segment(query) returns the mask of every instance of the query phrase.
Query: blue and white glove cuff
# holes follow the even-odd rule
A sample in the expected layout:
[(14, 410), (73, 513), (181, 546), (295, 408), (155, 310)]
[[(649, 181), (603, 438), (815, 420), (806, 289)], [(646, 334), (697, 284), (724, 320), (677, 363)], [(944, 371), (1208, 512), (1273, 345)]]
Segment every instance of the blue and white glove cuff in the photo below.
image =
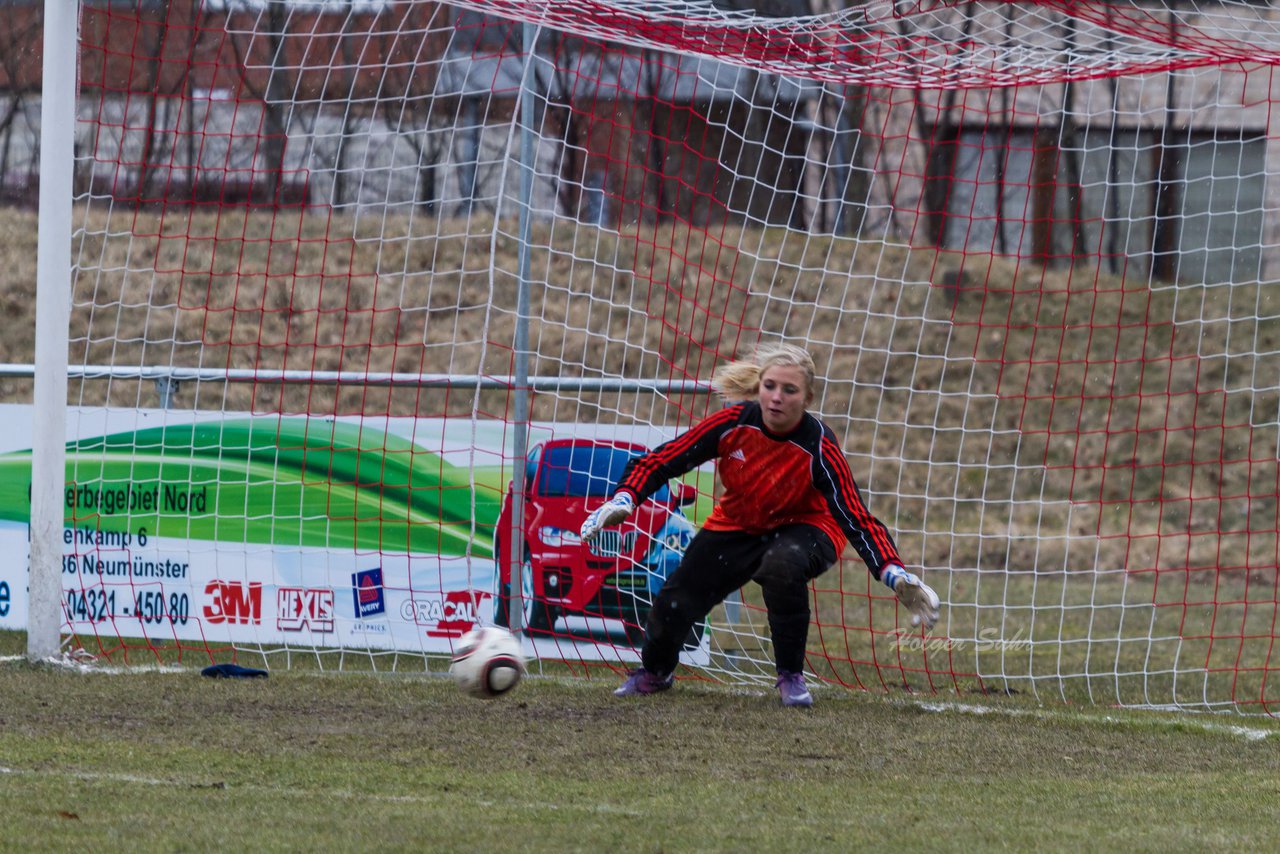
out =
[(896, 586), (898, 581), (911, 575), (901, 564), (889, 564), (882, 568), (881, 577), (881, 581), (891, 590), (896, 590)]

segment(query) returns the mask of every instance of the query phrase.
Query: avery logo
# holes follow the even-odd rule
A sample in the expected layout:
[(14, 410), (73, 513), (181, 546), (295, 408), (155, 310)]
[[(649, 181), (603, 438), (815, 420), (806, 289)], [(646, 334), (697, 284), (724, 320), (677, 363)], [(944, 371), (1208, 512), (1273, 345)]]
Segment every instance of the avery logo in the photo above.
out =
[(278, 591), (277, 628), (284, 631), (299, 631), (309, 627), (312, 632), (332, 632), (334, 628), (334, 592), (329, 589), (281, 587)]
[(260, 624), (262, 611), (262, 582), (245, 583), (213, 580), (206, 585), (204, 593), (210, 597), (209, 603), (203, 606), (203, 619), (212, 624)]
[(386, 613), (383, 583), (382, 569), (380, 567), (355, 573), (352, 577), (355, 617), (361, 619)]
[(408, 599), (402, 605), (400, 611), (403, 619), (419, 625), (434, 626), (426, 631), (428, 637), (460, 638), (478, 622), (478, 614), (481, 604), (492, 596), (492, 592), (469, 589), (444, 592), (442, 599)]

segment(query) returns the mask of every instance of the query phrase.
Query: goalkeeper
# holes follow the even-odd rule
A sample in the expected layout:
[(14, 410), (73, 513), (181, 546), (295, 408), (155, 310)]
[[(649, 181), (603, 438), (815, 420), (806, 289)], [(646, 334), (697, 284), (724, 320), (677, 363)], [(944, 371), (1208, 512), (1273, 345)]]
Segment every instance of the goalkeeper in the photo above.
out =
[(783, 706), (809, 707), (813, 702), (803, 675), (810, 616), (808, 583), (831, 567), (850, 541), (875, 577), (893, 590), (911, 614), (912, 624), (931, 629), (939, 617), (939, 596), (916, 575), (905, 569), (889, 530), (866, 508), (839, 443), (831, 429), (807, 410), (815, 395), (815, 369), (811, 355), (797, 346), (778, 344), (761, 348), (753, 358), (737, 360), (718, 368), (711, 385), (730, 405), (628, 464), (610, 500), (593, 511), (581, 527), (582, 540), (590, 542), (603, 528), (621, 523), (637, 505), (668, 482), (715, 458), (723, 489), (720, 499), (658, 595), (647, 619), (641, 664), (614, 693), (620, 696), (652, 694), (670, 688), (681, 647), (692, 626), (750, 579), (761, 585), (774, 649), (778, 689)]

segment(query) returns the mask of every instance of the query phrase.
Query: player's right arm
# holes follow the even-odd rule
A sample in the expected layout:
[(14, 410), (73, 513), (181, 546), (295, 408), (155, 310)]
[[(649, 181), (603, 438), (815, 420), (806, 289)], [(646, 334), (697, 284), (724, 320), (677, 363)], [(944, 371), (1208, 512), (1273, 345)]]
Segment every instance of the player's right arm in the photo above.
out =
[(679, 477), (718, 456), (721, 437), (737, 424), (744, 406), (740, 404), (720, 410), (697, 424), (679, 436), (630, 461), (615, 488), (615, 494), (621, 492), (628, 493), (638, 504), (654, 493), (670, 480)]
[(718, 456), (720, 438), (737, 423), (743, 408), (741, 404), (718, 411), (675, 438), (630, 461), (615, 488), (613, 497), (591, 513), (581, 526), (580, 537), (589, 543), (603, 528), (618, 524), (627, 518), (636, 506), (671, 480)]

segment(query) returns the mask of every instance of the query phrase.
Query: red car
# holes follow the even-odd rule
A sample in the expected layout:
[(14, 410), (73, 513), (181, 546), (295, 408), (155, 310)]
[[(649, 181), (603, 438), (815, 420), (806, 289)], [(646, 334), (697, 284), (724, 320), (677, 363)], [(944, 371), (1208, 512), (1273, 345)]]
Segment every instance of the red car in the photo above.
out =
[[(621, 526), (605, 529), (589, 546), (581, 541), (578, 531), (589, 513), (607, 499), (629, 460), (647, 451), (645, 446), (628, 442), (588, 439), (554, 439), (533, 447), (526, 459), (522, 570), (523, 625), (531, 632), (549, 632), (561, 616), (578, 615), (622, 620), (629, 640), (638, 641), (653, 598), (680, 560), (695, 530), (681, 509), (697, 498), (696, 488), (678, 481), (643, 502)], [(507, 491), (497, 529), (497, 584), (494, 623), (509, 627), (511, 544), (513, 483)]]

